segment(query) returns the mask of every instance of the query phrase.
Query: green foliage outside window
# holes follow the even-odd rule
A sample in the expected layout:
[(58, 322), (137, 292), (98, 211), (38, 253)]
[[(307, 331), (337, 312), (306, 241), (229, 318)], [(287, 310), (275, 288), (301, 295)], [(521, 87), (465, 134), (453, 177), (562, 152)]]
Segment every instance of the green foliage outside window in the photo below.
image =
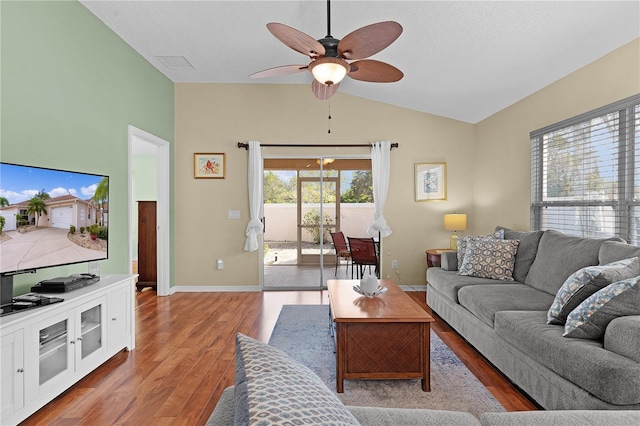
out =
[[(354, 171), (350, 181), (346, 178), (347, 174), (341, 174), (341, 186), (346, 189), (340, 196), (340, 203), (373, 203), (372, 174), (370, 170), (359, 170)], [(277, 174), (272, 171), (266, 171), (264, 175), (263, 187), (264, 201), (266, 204), (275, 203), (295, 204), (297, 199), (297, 180), (295, 175), (287, 181), (282, 180)], [(302, 200), (306, 203), (316, 203), (320, 202), (320, 185), (319, 182), (315, 184), (308, 184), (303, 186)], [(333, 202), (335, 199), (335, 191), (331, 189), (331, 185), (326, 185), (323, 189), (323, 202)], [(309, 176), (314, 174), (306, 170), (303, 174), (301, 170), (300, 176)]]
[[(309, 232), (312, 236), (314, 243), (319, 244), (320, 242), (320, 213), (317, 209), (312, 209), (305, 214), (303, 220), (303, 224), (309, 226), (309, 225), (313, 227), (305, 229)], [(331, 216), (324, 212), (324, 219), (323, 221), (325, 226), (332, 224), (333, 220)], [(323, 237), (323, 243), (328, 243), (328, 235), (329, 229), (325, 229)]]

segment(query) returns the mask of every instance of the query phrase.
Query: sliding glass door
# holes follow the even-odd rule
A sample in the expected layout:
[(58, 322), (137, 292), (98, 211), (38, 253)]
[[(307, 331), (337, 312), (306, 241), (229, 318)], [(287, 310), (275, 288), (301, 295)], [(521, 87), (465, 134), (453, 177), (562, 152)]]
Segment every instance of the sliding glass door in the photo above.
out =
[(351, 269), (343, 259), (336, 268), (337, 258), (330, 232), (344, 231), (345, 237), (364, 237), (373, 217), (374, 208), (371, 191), (370, 159), (331, 159), (321, 158), (264, 159), (264, 213), (265, 219), (263, 285), (264, 290), (304, 289), (315, 290), (326, 288), (327, 279), (351, 279)]

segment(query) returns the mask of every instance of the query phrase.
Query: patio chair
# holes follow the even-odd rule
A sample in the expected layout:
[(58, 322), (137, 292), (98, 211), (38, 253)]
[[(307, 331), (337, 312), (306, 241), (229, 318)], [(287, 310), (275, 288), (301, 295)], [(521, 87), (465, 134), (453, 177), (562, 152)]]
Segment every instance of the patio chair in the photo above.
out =
[(363, 276), (365, 267), (368, 266), (371, 273), (371, 266), (375, 266), (375, 274), (379, 279), (379, 265), (378, 256), (374, 239), (372, 238), (358, 238), (348, 237), (348, 241), (352, 260), (352, 279), (353, 277), (353, 269), (354, 265), (358, 265), (356, 278), (360, 279)]
[(337, 269), (342, 259), (347, 260), (345, 272), (348, 273), (349, 263), (352, 267), (352, 278), (353, 276), (353, 265), (351, 262), (351, 254), (343, 233), (341, 232), (331, 232), (330, 234), (332, 239), (336, 255), (336, 265), (335, 269), (334, 276), (337, 276)]

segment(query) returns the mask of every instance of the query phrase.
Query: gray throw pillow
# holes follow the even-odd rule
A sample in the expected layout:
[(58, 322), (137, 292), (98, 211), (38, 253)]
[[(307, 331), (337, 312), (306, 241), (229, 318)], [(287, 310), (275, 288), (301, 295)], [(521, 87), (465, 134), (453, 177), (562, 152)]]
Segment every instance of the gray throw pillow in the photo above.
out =
[(563, 336), (568, 337), (587, 339), (603, 339), (607, 325), (614, 319), (623, 316), (640, 315), (640, 277), (635, 277), (630, 279), (617, 282), (610, 285), (595, 293), (584, 301), (573, 311), (568, 315)]
[(565, 324), (568, 314), (588, 297), (603, 288), (613, 283), (638, 276), (640, 273), (640, 259), (637, 257), (623, 260), (606, 265), (585, 267), (570, 276), (565, 282), (557, 293), (553, 303), (550, 308), (547, 315), (548, 324)]
[(459, 267), (463, 264), (464, 258), (466, 251), (467, 243), (472, 240), (485, 239), (504, 239), (504, 230), (499, 230), (492, 233), (487, 234), (479, 236), (468, 236), (458, 239), (457, 256), (457, 262)]
[(236, 374), (235, 393), (236, 399), (234, 425), (290, 425), (323, 424), (340, 426), (345, 425), (359, 425), (357, 420), (335, 395), (312, 370), (294, 360), (278, 349), (238, 333), (236, 337)]
[(501, 280), (506, 280), (513, 281), (513, 271), (515, 260), (515, 256), (518, 249), (519, 241), (515, 240), (489, 239), (470, 239), (467, 245), (463, 263), (460, 267), (458, 274), (462, 275)]
[(517, 253), (516, 254), (513, 275), (513, 279), (521, 283), (524, 283), (527, 275), (536, 257), (538, 250), (539, 243), (544, 231), (534, 231), (528, 232), (516, 231), (499, 226), (496, 229), (496, 231), (503, 229), (504, 233), (504, 239), (511, 240), (518, 240), (520, 241)]

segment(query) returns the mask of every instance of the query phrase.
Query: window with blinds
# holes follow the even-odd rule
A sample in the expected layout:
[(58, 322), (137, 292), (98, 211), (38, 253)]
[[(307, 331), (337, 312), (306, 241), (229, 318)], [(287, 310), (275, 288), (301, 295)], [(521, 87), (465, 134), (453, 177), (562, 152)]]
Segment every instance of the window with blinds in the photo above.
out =
[(547, 127), (531, 133), (531, 230), (553, 229), (572, 235), (596, 238), (618, 236), (635, 245), (640, 245), (640, 94), (615, 103)]

